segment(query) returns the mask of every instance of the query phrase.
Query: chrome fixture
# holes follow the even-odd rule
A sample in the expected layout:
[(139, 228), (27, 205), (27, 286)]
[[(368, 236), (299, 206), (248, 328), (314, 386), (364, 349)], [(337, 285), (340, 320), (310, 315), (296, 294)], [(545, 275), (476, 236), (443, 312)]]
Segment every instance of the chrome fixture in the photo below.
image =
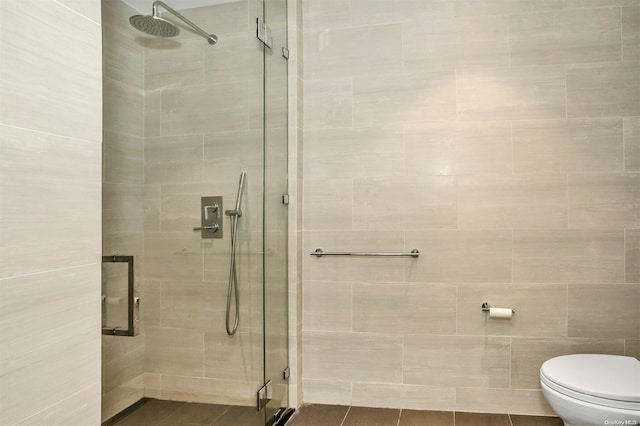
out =
[(318, 257), (327, 256), (352, 256), (375, 257), (407, 257), (418, 258), (420, 253), (418, 249), (414, 249), (407, 253), (389, 252), (324, 252), (321, 248), (317, 248), (314, 252), (310, 253), (310, 255)]
[[(239, 302), (238, 285), (236, 265), (237, 232), (238, 220), (242, 215), (241, 204), (246, 175), (246, 172), (242, 171), (240, 175), (238, 190), (235, 209), (225, 211), (225, 215), (229, 217), (230, 221), (231, 237), (231, 254), (230, 267), (226, 313), (226, 330), (228, 335), (234, 335), (237, 329), (239, 322)], [(233, 326), (230, 323), (231, 300), (233, 296), (235, 299), (235, 314)]]
[(201, 231), (201, 239), (207, 239), (215, 238), (218, 239), (223, 238), (223, 230), (221, 218), (221, 214), (223, 198), (220, 196), (210, 196), (206, 197), (201, 197), (201, 227), (193, 227), (193, 231)]
[[(481, 306), (482, 311), (485, 312), (490, 312), (491, 308), (490, 304), (487, 302), (483, 302)], [(515, 309), (511, 309), (511, 312), (514, 313), (516, 312)]]
[(135, 15), (130, 17), (129, 21), (132, 26), (138, 30), (151, 35), (161, 37), (174, 37), (180, 34), (180, 29), (171, 22), (159, 16), (158, 9), (158, 5), (164, 8), (170, 13), (181, 20), (193, 29), (197, 33), (207, 39), (209, 44), (214, 45), (218, 43), (218, 37), (214, 34), (209, 34), (162, 1), (155, 1), (152, 6), (152, 15)]

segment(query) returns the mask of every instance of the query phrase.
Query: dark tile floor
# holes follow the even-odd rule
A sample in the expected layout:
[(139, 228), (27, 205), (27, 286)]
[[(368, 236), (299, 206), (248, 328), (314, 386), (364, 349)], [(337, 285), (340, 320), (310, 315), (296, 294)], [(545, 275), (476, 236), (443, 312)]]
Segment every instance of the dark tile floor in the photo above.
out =
[(500, 414), (492, 414), (453, 412), (390, 409), (321, 405), (303, 405), (286, 426), (563, 426), (562, 420), (554, 417), (543, 417)]
[(149, 399), (125, 417), (115, 423), (115, 426), (242, 426), (264, 426), (264, 412), (257, 413), (255, 407), (248, 407), (168, 401)]
[[(559, 418), (512, 415), (409, 410), (355, 407), (313, 404), (302, 406), (286, 426), (563, 426)], [(247, 407), (166, 401), (150, 399), (116, 423), (115, 426), (264, 426), (264, 413), (256, 413), (255, 407)]]

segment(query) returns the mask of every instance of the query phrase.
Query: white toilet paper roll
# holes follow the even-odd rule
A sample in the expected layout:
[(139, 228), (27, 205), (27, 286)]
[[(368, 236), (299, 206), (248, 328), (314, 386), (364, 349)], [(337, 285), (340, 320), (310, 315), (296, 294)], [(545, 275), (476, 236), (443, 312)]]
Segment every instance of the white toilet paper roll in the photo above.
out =
[(492, 318), (499, 318), (508, 319), (512, 318), (513, 313), (511, 308), (497, 308), (491, 307), (489, 311), (489, 317)]

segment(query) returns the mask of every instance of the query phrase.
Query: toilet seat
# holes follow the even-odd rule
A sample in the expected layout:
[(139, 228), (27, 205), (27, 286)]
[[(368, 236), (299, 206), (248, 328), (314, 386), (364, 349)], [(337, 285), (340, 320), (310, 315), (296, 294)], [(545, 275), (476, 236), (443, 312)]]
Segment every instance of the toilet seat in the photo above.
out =
[(636, 358), (610, 355), (567, 355), (550, 359), (543, 364), (540, 371), (541, 382), (553, 390), (573, 398), (586, 402), (608, 407), (630, 410), (640, 410), (640, 362)]

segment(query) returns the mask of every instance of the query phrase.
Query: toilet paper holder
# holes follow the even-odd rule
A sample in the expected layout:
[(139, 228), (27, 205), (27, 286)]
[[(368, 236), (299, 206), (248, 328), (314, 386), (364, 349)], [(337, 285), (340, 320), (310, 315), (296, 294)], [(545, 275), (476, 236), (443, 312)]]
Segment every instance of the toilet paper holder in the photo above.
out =
[[(489, 312), (491, 307), (489, 303), (488, 302), (484, 302), (481, 307), (483, 312)], [(511, 309), (512, 313), (514, 313), (516, 312), (515, 309)]]

